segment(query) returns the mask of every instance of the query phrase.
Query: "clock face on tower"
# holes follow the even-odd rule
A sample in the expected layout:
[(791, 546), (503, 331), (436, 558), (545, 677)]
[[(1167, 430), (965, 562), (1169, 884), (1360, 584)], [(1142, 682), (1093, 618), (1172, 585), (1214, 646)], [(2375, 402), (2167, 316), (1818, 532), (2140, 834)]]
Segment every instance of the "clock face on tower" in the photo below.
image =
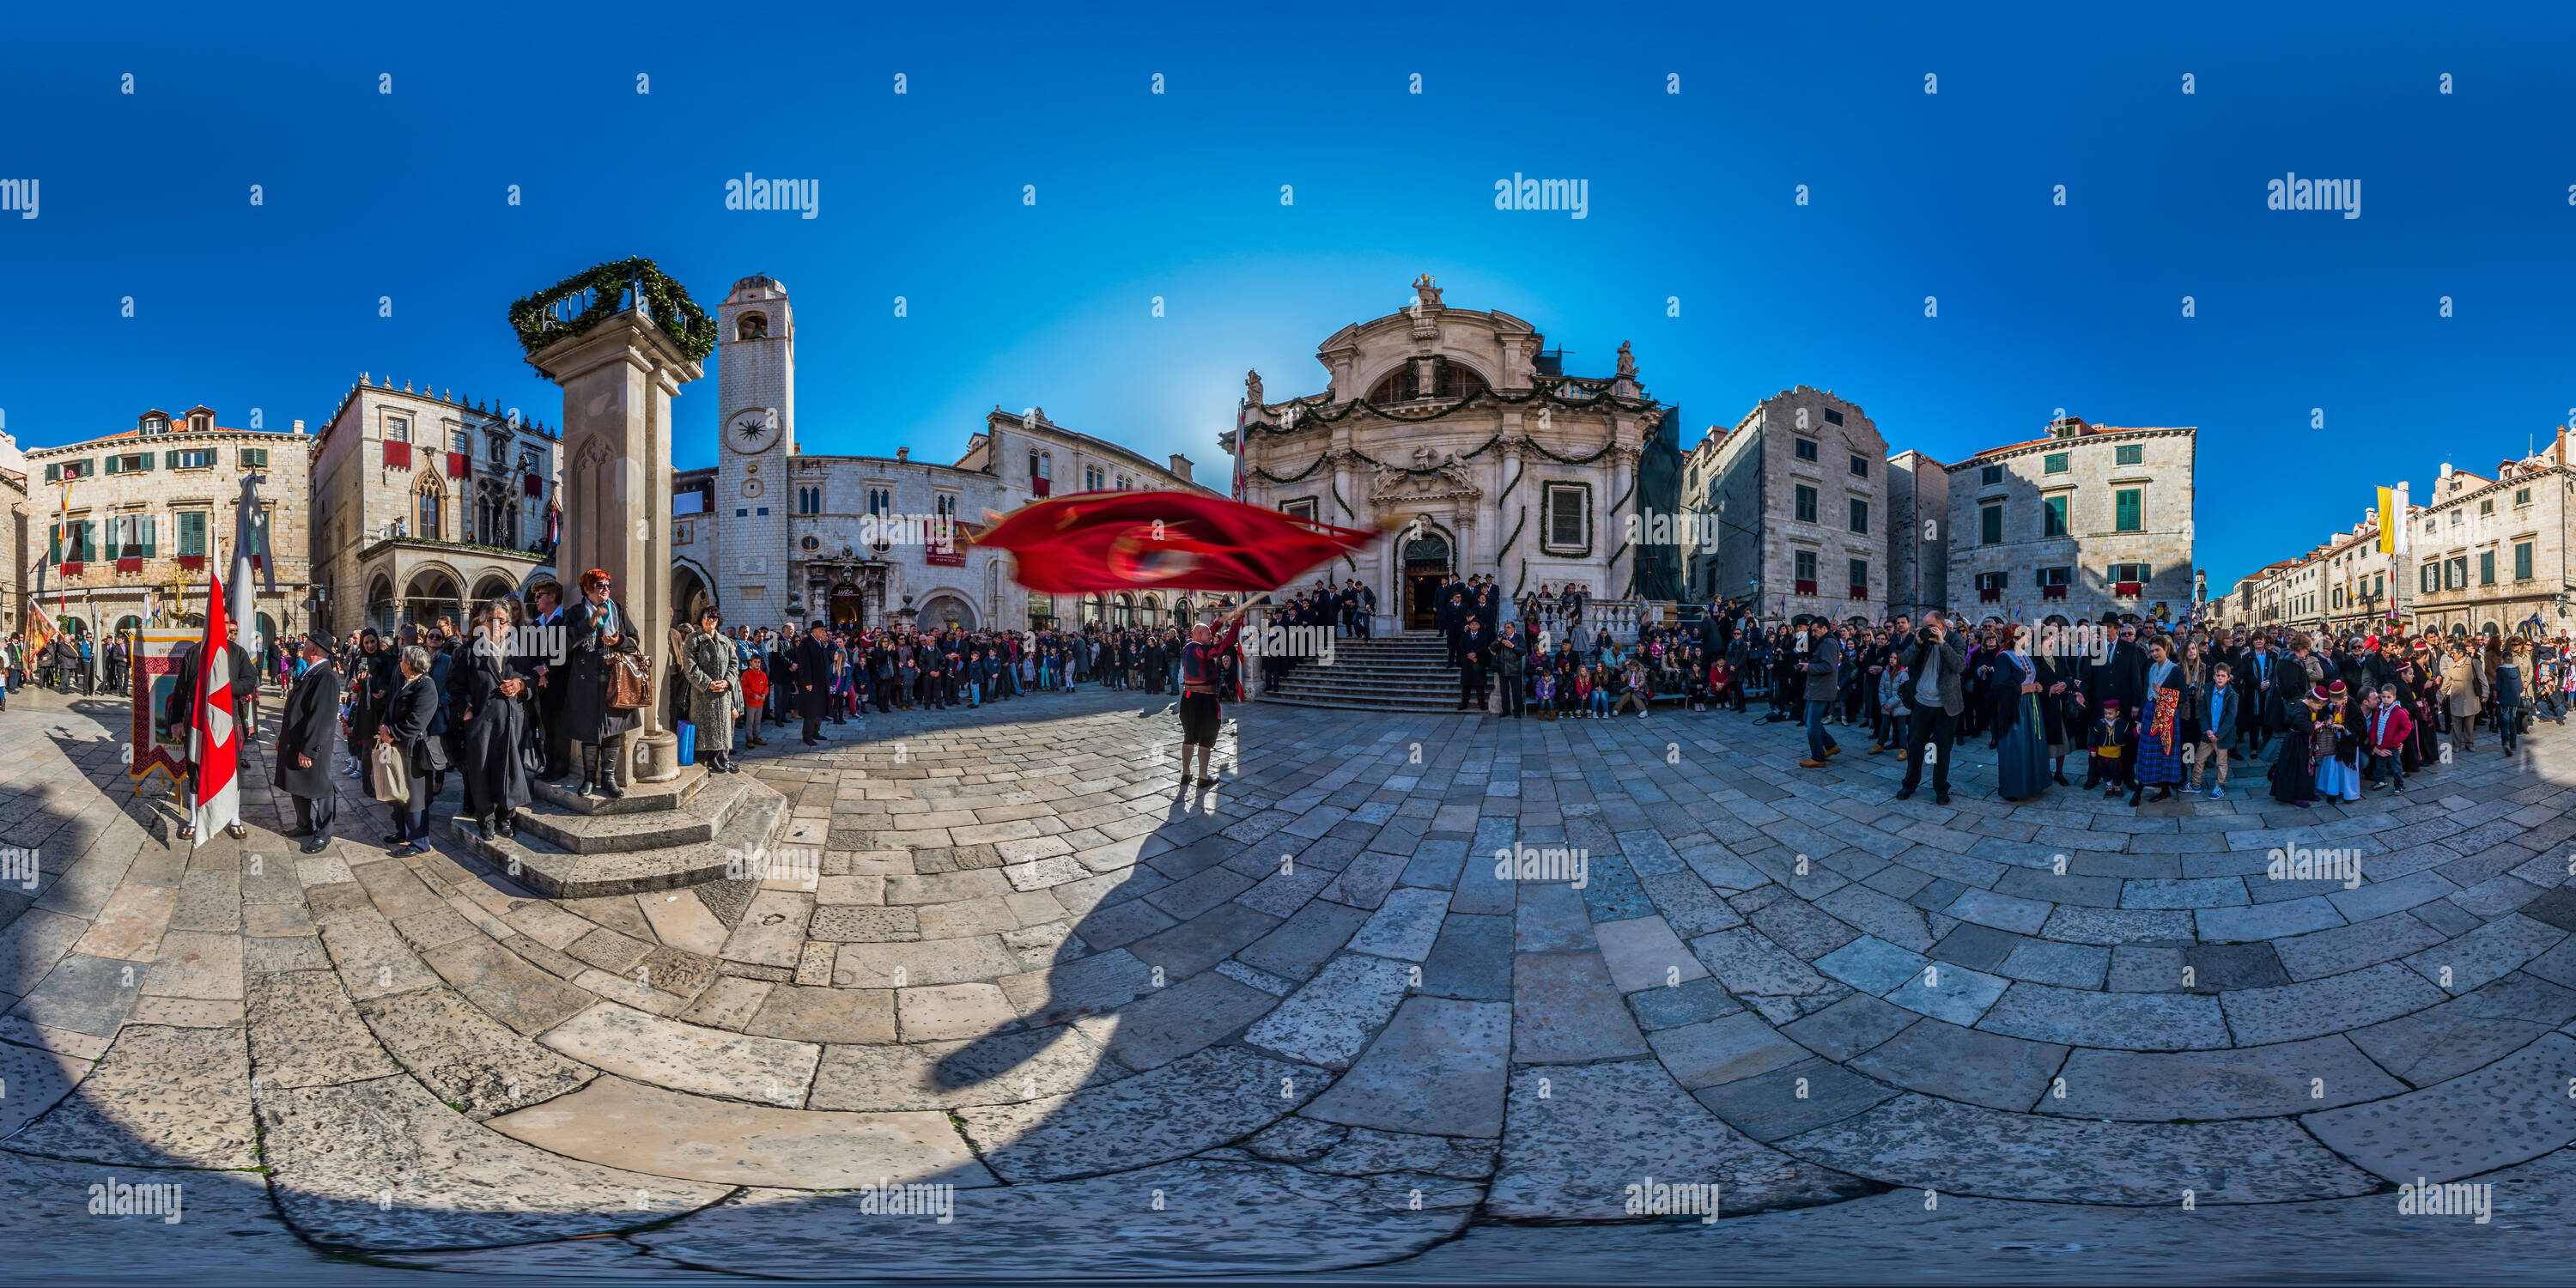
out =
[(726, 444), (734, 450), (746, 454), (757, 454), (765, 451), (780, 439), (779, 422), (776, 412), (766, 409), (754, 408), (737, 413), (728, 421), (725, 430)]

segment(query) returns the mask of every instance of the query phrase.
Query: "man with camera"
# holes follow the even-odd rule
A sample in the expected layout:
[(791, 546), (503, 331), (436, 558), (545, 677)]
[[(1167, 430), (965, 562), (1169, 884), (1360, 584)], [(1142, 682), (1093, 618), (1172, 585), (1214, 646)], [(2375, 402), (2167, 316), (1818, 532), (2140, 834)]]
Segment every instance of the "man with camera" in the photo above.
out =
[(1950, 798), (1949, 773), (1957, 722), (1964, 709), (1962, 680), (1966, 665), (1966, 644), (1949, 633), (1944, 617), (1936, 610), (1925, 611), (1921, 628), (1901, 655), (1901, 665), (1909, 671), (1912, 691), (1906, 695), (1913, 710), (1905, 736), (1906, 772), (1896, 799), (1910, 799), (1919, 785), (1926, 759), (1932, 760), (1935, 803), (1947, 804)]

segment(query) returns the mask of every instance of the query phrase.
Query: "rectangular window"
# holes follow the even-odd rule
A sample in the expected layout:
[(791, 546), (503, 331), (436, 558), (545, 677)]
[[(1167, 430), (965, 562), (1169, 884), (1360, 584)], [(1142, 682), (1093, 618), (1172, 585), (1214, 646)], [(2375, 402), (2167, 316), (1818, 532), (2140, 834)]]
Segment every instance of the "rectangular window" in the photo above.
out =
[(2071, 583), (2072, 568), (2064, 566), (2037, 569), (2037, 583), (2043, 587), (2065, 587)]
[(1283, 513), (1309, 521), (1316, 521), (1318, 517), (1318, 499), (1309, 497), (1286, 502), (1281, 507)]
[(384, 436), (385, 441), (407, 443), (411, 441), (409, 422), (406, 417), (388, 417), (386, 422)]
[(2143, 461), (2143, 445), (2132, 444), (2130, 445), (2118, 445), (2115, 449), (2115, 466), (2128, 466), (2141, 465)]
[(1544, 547), (1551, 552), (1584, 553), (1591, 545), (1588, 489), (1578, 484), (1548, 482), (1542, 489)]
[(2437, 564), (2429, 563), (2419, 566), (2419, 593), (2432, 593), (2439, 589), (2438, 579), (2439, 569)]
[(2465, 589), (2468, 584), (2468, 560), (2466, 556), (2456, 556), (2447, 561), (2446, 568), (2448, 588), (2456, 590)]
[(1997, 571), (1977, 574), (1976, 581), (1976, 588), (1981, 591), (2000, 592), (2008, 587), (2008, 573)]
[(1866, 478), (1869, 474), (1869, 464), (1868, 459), (1860, 455), (1855, 454), (1850, 456), (1849, 463), (1850, 473), (1855, 476)]
[(1819, 447), (1816, 440), (1798, 436), (1795, 440), (1795, 455), (1798, 460), (1813, 462), (1819, 460)]
[(2140, 532), (2144, 530), (2143, 517), (2143, 490), (2135, 488), (2115, 490), (2115, 530), (2121, 532)]
[(1864, 559), (1849, 559), (1849, 585), (1854, 599), (1866, 599), (1869, 582), (1869, 562)]
[(1981, 506), (1981, 545), (1997, 545), (2003, 542), (2004, 507), (2000, 504)]
[(756, 507), (756, 516), (768, 516), (770, 513), (770, 507)]
[(2493, 515), (2495, 502), (2492, 498), (2481, 500), (2480, 511), (2481, 516)]
[(2495, 552), (2490, 550), (2478, 553), (2480, 571), (2479, 582), (2482, 586), (2494, 584), (2496, 580), (2496, 567)]
[(1818, 518), (1818, 494), (1815, 488), (1799, 484), (1795, 489), (1795, 518), (1802, 522), (1816, 522)]
[(2043, 474), (2057, 474), (2070, 472), (2070, 454), (2065, 452), (2045, 454), (2043, 460)]
[(182, 556), (203, 556), (207, 554), (208, 513), (201, 511), (184, 511), (177, 514), (178, 532), (178, 553)]
[(241, 448), (239, 452), (239, 464), (243, 469), (266, 469), (269, 465), (269, 451), (264, 448)]
[(1849, 518), (1849, 528), (1851, 532), (1866, 535), (1870, 529), (1870, 503), (1864, 498), (1848, 498)]
[(2531, 488), (2525, 487), (2516, 490), (2514, 503), (2517, 507), (2530, 505), (2531, 501)]
[(1840, 425), (1846, 423), (1843, 414), (1838, 410), (1827, 408), (1822, 412), (1826, 420), (1830, 424)]
[(1989, 465), (1983, 467), (1981, 471), (1981, 486), (1999, 484), (2003, 481), (2004, 469), (2001, 465)]
[(2043, 537), (2063, 537), (2069, 534), (2068, 513), (2070, 494), (2060, 493), (2043, 498)]
[(2514, 547), (2514, 576), (2517, 581), (2531, 579), (2534, 575), (2535, 549), (2534, 542), (2517, 542)]
[(167, 467), (174, 469), (197, 469), (212, 468), (214, 453), (211, 449), (181, 449), (165, 453)]
[(1817, 556), (1814, 551), (1794, 551), (1793, 562), (1795, 580), (1812, 585), (1817, 577)]

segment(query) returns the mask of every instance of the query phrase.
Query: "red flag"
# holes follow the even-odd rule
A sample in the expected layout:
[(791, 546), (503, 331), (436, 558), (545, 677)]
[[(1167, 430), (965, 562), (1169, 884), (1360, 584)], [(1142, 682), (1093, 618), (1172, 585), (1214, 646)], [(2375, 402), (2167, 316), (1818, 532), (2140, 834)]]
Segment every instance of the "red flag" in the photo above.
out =
[(227, 621), (220, 577), (211, 573), (206, 631), (191, 660), (196, 672), (196, 698), (190, 718), (190, 758), (196, 769), (196, 789), (191, 818), (199, 846), (216, 830), (240, 821), (239, 792), (236, 776), (240, 731), (235, 727), (233, 686), (253, 682), (250, 676), (233, 676), (231, 669)]
[(976, 545), (1012, 550), (1018, 557), (1018, 582), (1042, 593), (1075, 593), (1140, 586), (1251, 593), (1277, 589), (1327, 560), (1361, 548), (1379, 534), (1336, 527), (1216, 497), (1169, 491), (1084, 493), (1035, 503), (1013, 513), (973, 540)]

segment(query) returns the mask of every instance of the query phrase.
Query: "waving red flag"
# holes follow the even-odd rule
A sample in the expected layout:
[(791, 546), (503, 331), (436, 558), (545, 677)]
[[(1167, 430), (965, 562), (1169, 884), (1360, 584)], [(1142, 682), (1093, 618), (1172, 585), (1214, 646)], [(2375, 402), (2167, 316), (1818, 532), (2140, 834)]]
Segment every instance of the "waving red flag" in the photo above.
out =
[(205, 634), (191, 659), (197, 678), (194, 707), (190, 715), (190, 756), (196, 770), (192, 816), (197, 844), (201, 845), (219, 828), (240, 822), (240, 800), (237, 773), (240, 730), (235, 727), (234, 686), (254, 683), (253, 677), (232, 675), (226, 612), (220, 577), (210, 574), (209, 602)]
[(1336, 527), (1221, 498), (1171, 491), (1090, 492), (1034, 503), (1011, 514), (973, 540), (976, 545), (1012, 550), (1018, 557), (1017, 581), (1042, 593), (1076, 593), (1141, 586), (1250, 593), (1277, 589), (1329, 559), (1361, 548), (1379, 534)]

